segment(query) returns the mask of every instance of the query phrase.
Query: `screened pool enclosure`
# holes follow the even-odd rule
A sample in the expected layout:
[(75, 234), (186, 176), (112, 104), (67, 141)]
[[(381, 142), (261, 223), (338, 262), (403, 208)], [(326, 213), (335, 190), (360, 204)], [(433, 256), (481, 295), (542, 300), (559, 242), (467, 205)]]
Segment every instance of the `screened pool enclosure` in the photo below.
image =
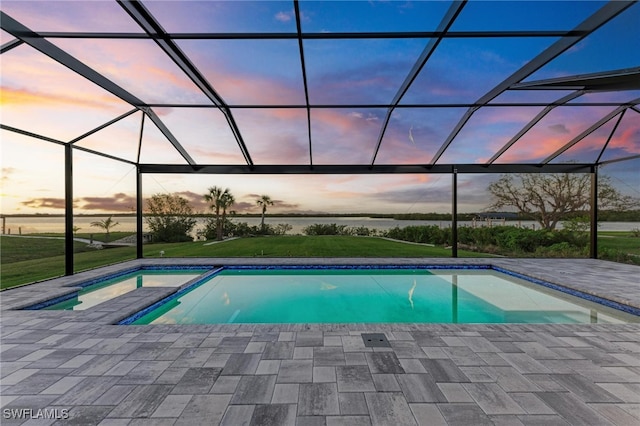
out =
[[(452, 256), (457, 256), (457, 211), (474, 192), (463, 185), (481, 176), (520, 173), (578, 173), (591, 175), (590, 254), (597, 258), (598, 178), (600, 170), (613, 171), (636, 196), (640, 182), (640, 8), (638, 1), (389, 1), (4, 1), (0, 4), (2, 76), (3, 214), (50, 208), (65, 215), (66, 274), (73, 274), (74, 216), (79, 196), (87, 204), (106, 194), (136, 214), (137, 256), (142, 258), (144, 178), (163, 175), (286, 176), (292, 187), (300, 183), (297, 176), (329, 175), (336, 176), (443, 176), (447, 183), (453, 234)], [(108, 177), (110, 168), (136, 171), (122, 174), (129, 189), (96, 194), (82, 187), (85, 174), (100, 169)], [(58, 198), (42, 191), (53, 184), (60, 188)], [(120, 175), (110, 181), (120, 184)]]

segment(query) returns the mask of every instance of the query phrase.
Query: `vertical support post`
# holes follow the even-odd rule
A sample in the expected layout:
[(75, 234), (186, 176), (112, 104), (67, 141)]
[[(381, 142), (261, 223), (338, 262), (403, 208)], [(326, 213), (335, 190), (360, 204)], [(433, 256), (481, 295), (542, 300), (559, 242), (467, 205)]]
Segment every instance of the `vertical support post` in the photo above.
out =
[(457, 168), (454, 167), (452, 174), (452, 238), (452, 257), (457, 259), (458, 255), (458, 249), (457, 210)]
[(73, 275), (74, 271), (74, 246), (73, 223), (74, 216), (73, 207), (73, 150), (71, 144), (66, 144), (65, 147), (65, 276)]
[(136, 166), (136, 248), (137, 258), (142, 260), (143, 256), (143, 211), (142, 188), (142, 174), (140, 170), (139, 166)]
[(597, 236), (598, 220), (598, 167), (597, 165), (593, 167), (591, 175), (591, 200), (590, 231), (590, 257), (594, 259), (598, 258)]

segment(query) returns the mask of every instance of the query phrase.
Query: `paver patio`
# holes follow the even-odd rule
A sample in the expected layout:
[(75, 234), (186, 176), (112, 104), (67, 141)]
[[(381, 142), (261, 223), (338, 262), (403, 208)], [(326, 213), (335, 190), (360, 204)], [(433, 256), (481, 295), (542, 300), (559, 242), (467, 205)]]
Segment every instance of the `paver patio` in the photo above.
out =
[[(286, 324), (158, 325), (136, 326), (112, 325), (117, 321), (176, 289), (162, 288), (141, 288), (85, 311), (26, 311), (14, 309), (69, 291), (65, 286), (107, 272), (150, 263), (180, 264), (297, 263), (490, 264), (640, 307), (639, 267), (594, 260), (434, 259), (265, 259), (246, 261), (235, 259), (145, 259), (2, 292), (1, 345), (0, 349), (2, 424), (194, 425), (199, 424), (258, 425), (640, 425), (640, 324), (523, 325), (513, 324)], [(17, 412), (35, 417), (40, 409), (57, 409), (57, 414), (68, 413), (69, 419), (15, 419)], [(392, 347), (366, 347), (361, 333), (384, 333)]]

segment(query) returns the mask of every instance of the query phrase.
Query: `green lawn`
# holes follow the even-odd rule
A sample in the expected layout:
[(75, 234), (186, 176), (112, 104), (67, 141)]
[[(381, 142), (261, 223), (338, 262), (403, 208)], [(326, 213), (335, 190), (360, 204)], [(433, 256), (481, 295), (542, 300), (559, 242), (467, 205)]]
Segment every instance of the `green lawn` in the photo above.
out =
[[(65, 251), (64, 239), (34, 238), (1, 236), (0, 241), (1, 253), (0, 262), (3, 266), (7, 264), (34, 259), (39, 259), (44, 257), (63, 256)], [(87, 244), (75, 242), (74, 245), (74, 252), (85, 251)]]
[(630, 232), (625, 232), (608, 231), (604, 232), (598, 232), (598, 248), (619, 251), (629, 254), (640, 256), (640, 237), (636, 237)]
[[(54, 256), (16, 262), (14, 263), (2, 264), (0, 275), (0, 288), (4, 289), (18, 285), (52, 278), (64, 275), (65, 263), (64, 255)], [(125, 261), (135, 259), (136, 253), (135, 247), (124, 247), (122, 248), (116, 248), (100, 250), (94, 250), (90, 252), (77, 253), (74, 258), (74, 268), (75, 272), (91, 269), (98, 267)]]
[[(243, 238), (207, 245), (201, 242), (145, 245), (144, 250), (145, 257), (160, 257), (160, 251), (164, 251), (164, 257), (451, 257), (451, 250), (442, 248), (391, 241), (373, 237), (339, 236), (272, 236), (268, 237)], [(479, 253), (464, 251), (459, 251), (459, 257), (484, 257)]]

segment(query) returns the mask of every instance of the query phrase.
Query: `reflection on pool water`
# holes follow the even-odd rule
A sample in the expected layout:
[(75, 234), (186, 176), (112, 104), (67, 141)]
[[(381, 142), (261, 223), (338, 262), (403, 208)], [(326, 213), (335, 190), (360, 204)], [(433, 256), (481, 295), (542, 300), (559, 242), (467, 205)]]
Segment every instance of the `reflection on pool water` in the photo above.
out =
[(208, 269), (163, 269), (159, 270), (143, 269), (124, 275), (98, 282), (94, 284), (87, 286), (78, 292), (76, 296), (58, 303), (46, 307), (43, 309), (56, 310), (85, 310), (98, 304), (134, 290), (141, 287), (178, 287), (199, 276), (208, 271)]
[(490, 269), (265, 269), (231, 268), (224, 270), (193, 289), (134, 319), (133, 324), (294, 323), (595, 323), (639, 322), (640, 317), (566, 294)]

